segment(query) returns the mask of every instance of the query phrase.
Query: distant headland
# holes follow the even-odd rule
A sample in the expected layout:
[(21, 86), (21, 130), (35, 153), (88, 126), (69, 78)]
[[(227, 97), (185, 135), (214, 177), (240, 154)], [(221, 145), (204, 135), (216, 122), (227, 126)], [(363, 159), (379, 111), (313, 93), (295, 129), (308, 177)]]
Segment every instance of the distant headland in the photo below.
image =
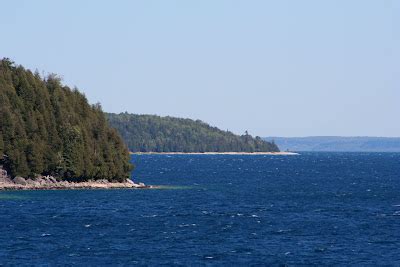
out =
[(263, 140), (259, 137), (254, 137), (247, 133), (241, 135), (237, 135), (229, 131), (224, 131), (211, 126), (203, 121), (171, 117), (164, 117), (153, 115), (141, 115), (125, 113), (116, 114), (108, 113), (107, 118), (111, 126), (115, 128), (121, 135), (131, 152), (159, 152), (170, 153), (174, 152), (191, 153), (249, 153), (280, 152), (278, 146), (273, 142), (268, 142)]

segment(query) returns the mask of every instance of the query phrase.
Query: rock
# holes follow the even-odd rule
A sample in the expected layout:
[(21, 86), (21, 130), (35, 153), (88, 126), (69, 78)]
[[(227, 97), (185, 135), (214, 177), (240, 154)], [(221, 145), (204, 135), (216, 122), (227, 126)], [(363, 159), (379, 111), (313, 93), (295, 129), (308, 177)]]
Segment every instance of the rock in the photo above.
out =
[(8, 176), (7, 171), (2, 168), (2, 166), (0, 166), (0, 178), (4, 178), (2, 179), (7, 178), (8, 178)]
[(27, 185), (36, 185), (39, 184), (35, 181), (31, 179), (27, 179), (26, 182)]
[(40, 177), (36, 179), (36, 183), (40, 185), (44, 185), (48, 184), (47, 180), (46, 180), (42, 177)]
[(31, 179), (27, 179), (26, 182), (27, 185), (35, 187), (36, 187), (41, 185), (36, 181)]
[[(122, 182), (111, 182), (107, 180), (91, 180), (84, 182), (70, 182), (61, 180), (57, 181), (54, 177), (48, 176), (38, 176), (34, 179), (30, 178), (24, 178), (19, 176), (12, 179), (9, 177), (4, 178), (0, 177), (0, 190), (25, 190), (29, 189), (33, 190), (42, 189), (100, 189), (123, 188), (151, 188), (151, 186), (148, 186), (143, 183), (136, 184), (132, 180), (128, 179)], [(1, 165), (0, 168), (1, 171)]]
[(11, 179), (8, 175), (7, 171), (2, 168), (4, 167), (0, 165), (0, 183), (7, 184), (12, 183)]
[(38, 184), (42, 185), (46, 185), (49, 186), (53, 184), (54, 183), (56, 183), (56, 179), (55, 181), (54, 177), (50, 176), (38, 176), (38, 178), (37, 176), (35, 180)]
[(21, 177), (18, 176), (14, 178), (13, 181), (15, 184), (24, 185), (28, 184), (27, 183), (26, 180), (22, 177)]

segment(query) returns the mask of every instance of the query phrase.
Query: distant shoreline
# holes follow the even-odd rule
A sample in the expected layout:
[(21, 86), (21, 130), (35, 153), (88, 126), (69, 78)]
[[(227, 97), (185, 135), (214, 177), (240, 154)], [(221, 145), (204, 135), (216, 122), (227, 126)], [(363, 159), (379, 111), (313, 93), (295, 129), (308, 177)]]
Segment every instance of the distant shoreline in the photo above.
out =
[(267, 141), (272, 139), (282, 151), (290, 150), (288, 151), (321, 152), (389, 152), (393, 153), (400, 152), (400, 137), (358, 137), (328, 136), (312, 136), (308, 137), (263, 137), (262, 139)]
[(299, 153), (293, 152), (130, 152), (130, 154), (138, 155), (143, 154), (151, 154), (170, 155), (299, 155)]

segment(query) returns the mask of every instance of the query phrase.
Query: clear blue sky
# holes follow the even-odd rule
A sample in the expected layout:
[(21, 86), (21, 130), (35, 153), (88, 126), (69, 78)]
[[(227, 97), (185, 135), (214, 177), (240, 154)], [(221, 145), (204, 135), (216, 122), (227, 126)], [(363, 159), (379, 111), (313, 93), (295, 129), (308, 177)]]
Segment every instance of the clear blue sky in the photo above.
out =
[(213, 125), (239, 133), (249, 130), (251, 134), (263, 136), (356, 135), (385, 136), (400, 136), (400, 1), (370, 0), (258, 1), (252, 0), (144, 1), (28, 1), (1, 1), (1, 28), (0, 57), (8, 57), (16, 62), (34, 70), (57, 73), (64, 77), (65, 84), (78, 87), (88, 98), (91, 103), (100, 102), (105, 111), (158, 114), (201, 119)]

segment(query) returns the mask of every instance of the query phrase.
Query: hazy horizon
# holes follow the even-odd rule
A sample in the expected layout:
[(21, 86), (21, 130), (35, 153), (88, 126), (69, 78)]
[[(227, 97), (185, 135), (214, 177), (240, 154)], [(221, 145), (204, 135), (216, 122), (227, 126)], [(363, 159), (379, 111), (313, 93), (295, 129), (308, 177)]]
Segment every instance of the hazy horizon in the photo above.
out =
[[(296, 136), (283, 136), (285, 135), (278, 136), (274, 136), (268, 135), (270, 136), (260, 135), (255, 135), (250, 132), (248, 133), (254, 136), (258, 136), (264, 138), (315, 138), (319, 138), (317, 137), (326, 138), (335, 137), (342, 138), (400, 138), (400, 136), (374, 136), (358, 135), (360, 136), (354, 135), (355, 136), (350, 135), (346, 136), (347, 135), (316, 135)], [(157, 116), (166, 117), (168, 116), (173, 117), (169, 115), (148, 114), (137, 113), (135, 114), (142, 115), (153, 115)], [(211, 125), (209, 126), (220, 128), (221, 130), (225, 130), (216, 125), (210, 124), (210, 123), (206, 121), (202, 121), (209, 124)], [(181, 118), (186, 119), (199, 120), (195, 118), (182, 117), (178, 117)], [(112, 112), (116, 114), (123, 113), (125, 112)], [(242, 133), (235, 133), (240, 135), (244, 134), (244, 132)]]
[(400, 94), (400, 1), (390, 1), (239, 1), (120, 1), (116, 2), (94, 1), (67, 1), (54, 3), (48, 0), (35, 1), (13, 1), (4, 3), (1, 24), (4, 39), (0, 44), (0, 57), (7, 57), (27, 68), (60, 74), (69, 87), (77, 86), (92, 103), (101, 102), (104, 111), (117, 113), (124, 112), (199, 119), (219, 128), (241, 134), (248, 130), (251, 135), (290, 137), (323, 136), (362, 136), (393, 137), (400, 136), (400, 125), (398, 121)]
[(264, 138), (303, 138), (381, 138), (394, 139), (392, 138), (399, 139), (400, 137), (398, 136), (337, 136), (327, 135), (321, 136), (315, 135), (317, 136), (261, 136)]

